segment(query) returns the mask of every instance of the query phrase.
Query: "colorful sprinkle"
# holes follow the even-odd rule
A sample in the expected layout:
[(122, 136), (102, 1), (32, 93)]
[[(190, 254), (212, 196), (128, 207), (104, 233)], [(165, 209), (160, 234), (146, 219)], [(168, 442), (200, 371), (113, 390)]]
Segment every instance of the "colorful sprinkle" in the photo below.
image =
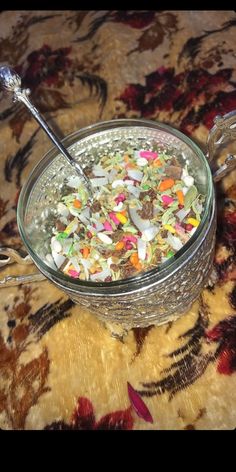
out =
[(166, 179), (162, 181), (159, 186), (159, 190), (162, 192), (171, 188), (174, 186), (175, 182), (173, 179)]
[(75, 270), (71, 269), (69, 271), (68, 269), (68, 274), (73, 278), (78, 278), (80, 274), (80, 273)]
[(193, 235), (200, 223), (205, 199), (199, 192), (193, 177), (189, 174), (187, 161), (182, 166), (173, 152), (156, 143), (154, 149), (138, 151), (130, 148), (124, 151), (105, 153), (97, 165), (91, 164), (92, 181), (94, 188), (94, 202), (88, 203), (88, 194), (81, 181), (70, 179), (71, 193), (63, 196), (57, 205), (55, 220), (50, 238), (51, 254), (47, 254), (45, 261), (52, 269), (61, 271), (72, 278), (97, 282), (125, 279), (149, 270), (173, 257)]
[(124, 224), (128, 221), (126, 217), (121, 213), (117, 213), (116, 216), (116, 217), (122, 225), (123, 224)]
[(120, 223), (120, 222), (115, 213), (114, 212), (110, 212), (109, 215), (110, 219), (117, 225), (121, 224)]
[(193, 218), (188, 218), (187, 221), (187, 223), (195, 227), (199, 226), (200, 223), (201, 222)]
[(110, 223), (106, 220), (103, 224), (105, 230), (108, 231), (113, 231), (113, 229)]
[(164, 204), (168, 206), (169, 205), (174, 202), (174, 198), (167, 195), (162, 195), (161, 197)]
[(170, 224), (165, 224), (164, 226), (164, 230), (165, 229), (169, 231), (173, 234), (177, 233), (176, 232), (176, 231), (173, 226), (169, 225)]
[(152, 159), (156, 159), (158, 156), (159, 155), (155, 152), (149, 151), (140, 151), (140, 157), (144, 158), (148, 160)]

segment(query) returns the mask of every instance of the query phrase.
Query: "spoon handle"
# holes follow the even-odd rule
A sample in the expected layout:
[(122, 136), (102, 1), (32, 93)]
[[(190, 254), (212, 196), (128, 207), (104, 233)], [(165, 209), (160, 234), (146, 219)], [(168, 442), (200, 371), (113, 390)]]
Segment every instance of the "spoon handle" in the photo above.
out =
[(13, 93), (13, 101), (18, 101), (23, 103), (28, 109), (56, 146), (67, 160), (68, 162), (84, 180), (91, 194), (91, 185), (89, 180), (85, 174), (81, 166), (73, 158), (57, 137), (53, 131), (48, 125), (41, 115), (37, 109), (31, 102), (28, 97), (30, 93), (30, 89), (23, 89), (21, 86), (21, 79), (19, 75), (11, 68), (3, 65), (0, 69), (0, 83), (4, 89), (8, 91)]

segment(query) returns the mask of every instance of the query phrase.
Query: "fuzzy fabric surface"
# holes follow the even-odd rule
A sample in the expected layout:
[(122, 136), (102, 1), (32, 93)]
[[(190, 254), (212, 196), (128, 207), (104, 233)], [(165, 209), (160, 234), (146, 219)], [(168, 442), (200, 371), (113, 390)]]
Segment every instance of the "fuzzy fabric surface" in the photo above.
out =
[[(47, 280), (0, 289), (0, 428), (4, 430), (102, 429), (146, 430), (236, 429), (236, 172), (232, 171), (217, 187), (218, 215), (217, 241), (214, 266), (215, 280), (201, 294), (190, 310), (176, 321), (162, 326), (131, 329), (128, 333), (115, 335), (92, 313), (75, 304)], [(4, 11), (0, 13), (0, 64), (12, 65), (23, 78), (24, 86), (30, 88), (32, 101), (61, 137), (80, 128), (99, 121), (125, 117), (141, 117), (171, 124), (195, 140), (204, 149), (215, 116), (236, 109), (236, 60), (235, 47), (236, 15), (233, 11)], [(23, 106), (12, 102), (5, 93), (0, 92), (0, 245), (18, 249), (23, 248), (16, 221), (16, 210), (19, 193), (34, 166), (51, 147), (51, 143)], [(0, 268), (0, 277), (37, 272), (37, 267), (13, 264)], [(219, 159), (223, 161), (226, 151), (224, 147)]]

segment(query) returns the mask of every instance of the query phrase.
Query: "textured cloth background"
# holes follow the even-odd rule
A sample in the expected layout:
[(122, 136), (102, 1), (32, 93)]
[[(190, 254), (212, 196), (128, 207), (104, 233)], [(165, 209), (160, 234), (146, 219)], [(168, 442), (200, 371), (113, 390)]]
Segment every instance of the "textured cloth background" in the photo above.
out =
[[(0, 289), (0, 429), (234, 429), (236, 425), (236, 249), (236, 200), (235, 171), (218, 188), (218, 238), (215, 261), (215, 285), (204, 290), (189, 312), (177, 321), (163, 326), (132, 330), (125, 336), (112, 336), (110, 330), (93, 315), (75, 305), (48, 281)], [(0, 14), (0, 63), (14, 66), (24, 79), (24, 86), (31, 88), (31, 99), (61, 136), (98, 121), (121, 117), (141, 117), (170, 123), (192, 137), (205, 149), (206, 140), (215, 115), (228, 112), (236, 108), (236, 58), (235, 49), (236, 15), (233, 11), (5, 11)], [(52, 145), (24, 108), (11, 102), (5, 94), (0, 95), (0, 245), (22, 248), (16, 222), (16, 206), (20, 189), (34, 166)], [(128, 395), (127, 382), (139, 393), (153, 417), (153, 424), (138, 416)], [(37, 268), (14, 265), (1, 269), (1, 278), (7, 275), (28, 273)]]

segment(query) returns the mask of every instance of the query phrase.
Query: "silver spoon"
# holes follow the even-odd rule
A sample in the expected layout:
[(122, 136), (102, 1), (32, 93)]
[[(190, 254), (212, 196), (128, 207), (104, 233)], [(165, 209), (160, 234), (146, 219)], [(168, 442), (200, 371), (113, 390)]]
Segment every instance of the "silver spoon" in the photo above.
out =
[(30, 89), (22, 89), (21, 84), (21, 77), (11, 68), (7, 66), (2, 66), (0, 69), (0, 85), (6, 90), (13, 93), (13, 102), (18, 101), (23, 103), (28, 109), (46, 133), (69, 163), (80, 177), (82, 177), (89, 192), (91, 199), (93, 193), (90, 180), (88, 179), (79, 163), (72, 157), (52, 130), (48, 125), (39, 112), (31, 102), (28, 97), (30, 93)]

